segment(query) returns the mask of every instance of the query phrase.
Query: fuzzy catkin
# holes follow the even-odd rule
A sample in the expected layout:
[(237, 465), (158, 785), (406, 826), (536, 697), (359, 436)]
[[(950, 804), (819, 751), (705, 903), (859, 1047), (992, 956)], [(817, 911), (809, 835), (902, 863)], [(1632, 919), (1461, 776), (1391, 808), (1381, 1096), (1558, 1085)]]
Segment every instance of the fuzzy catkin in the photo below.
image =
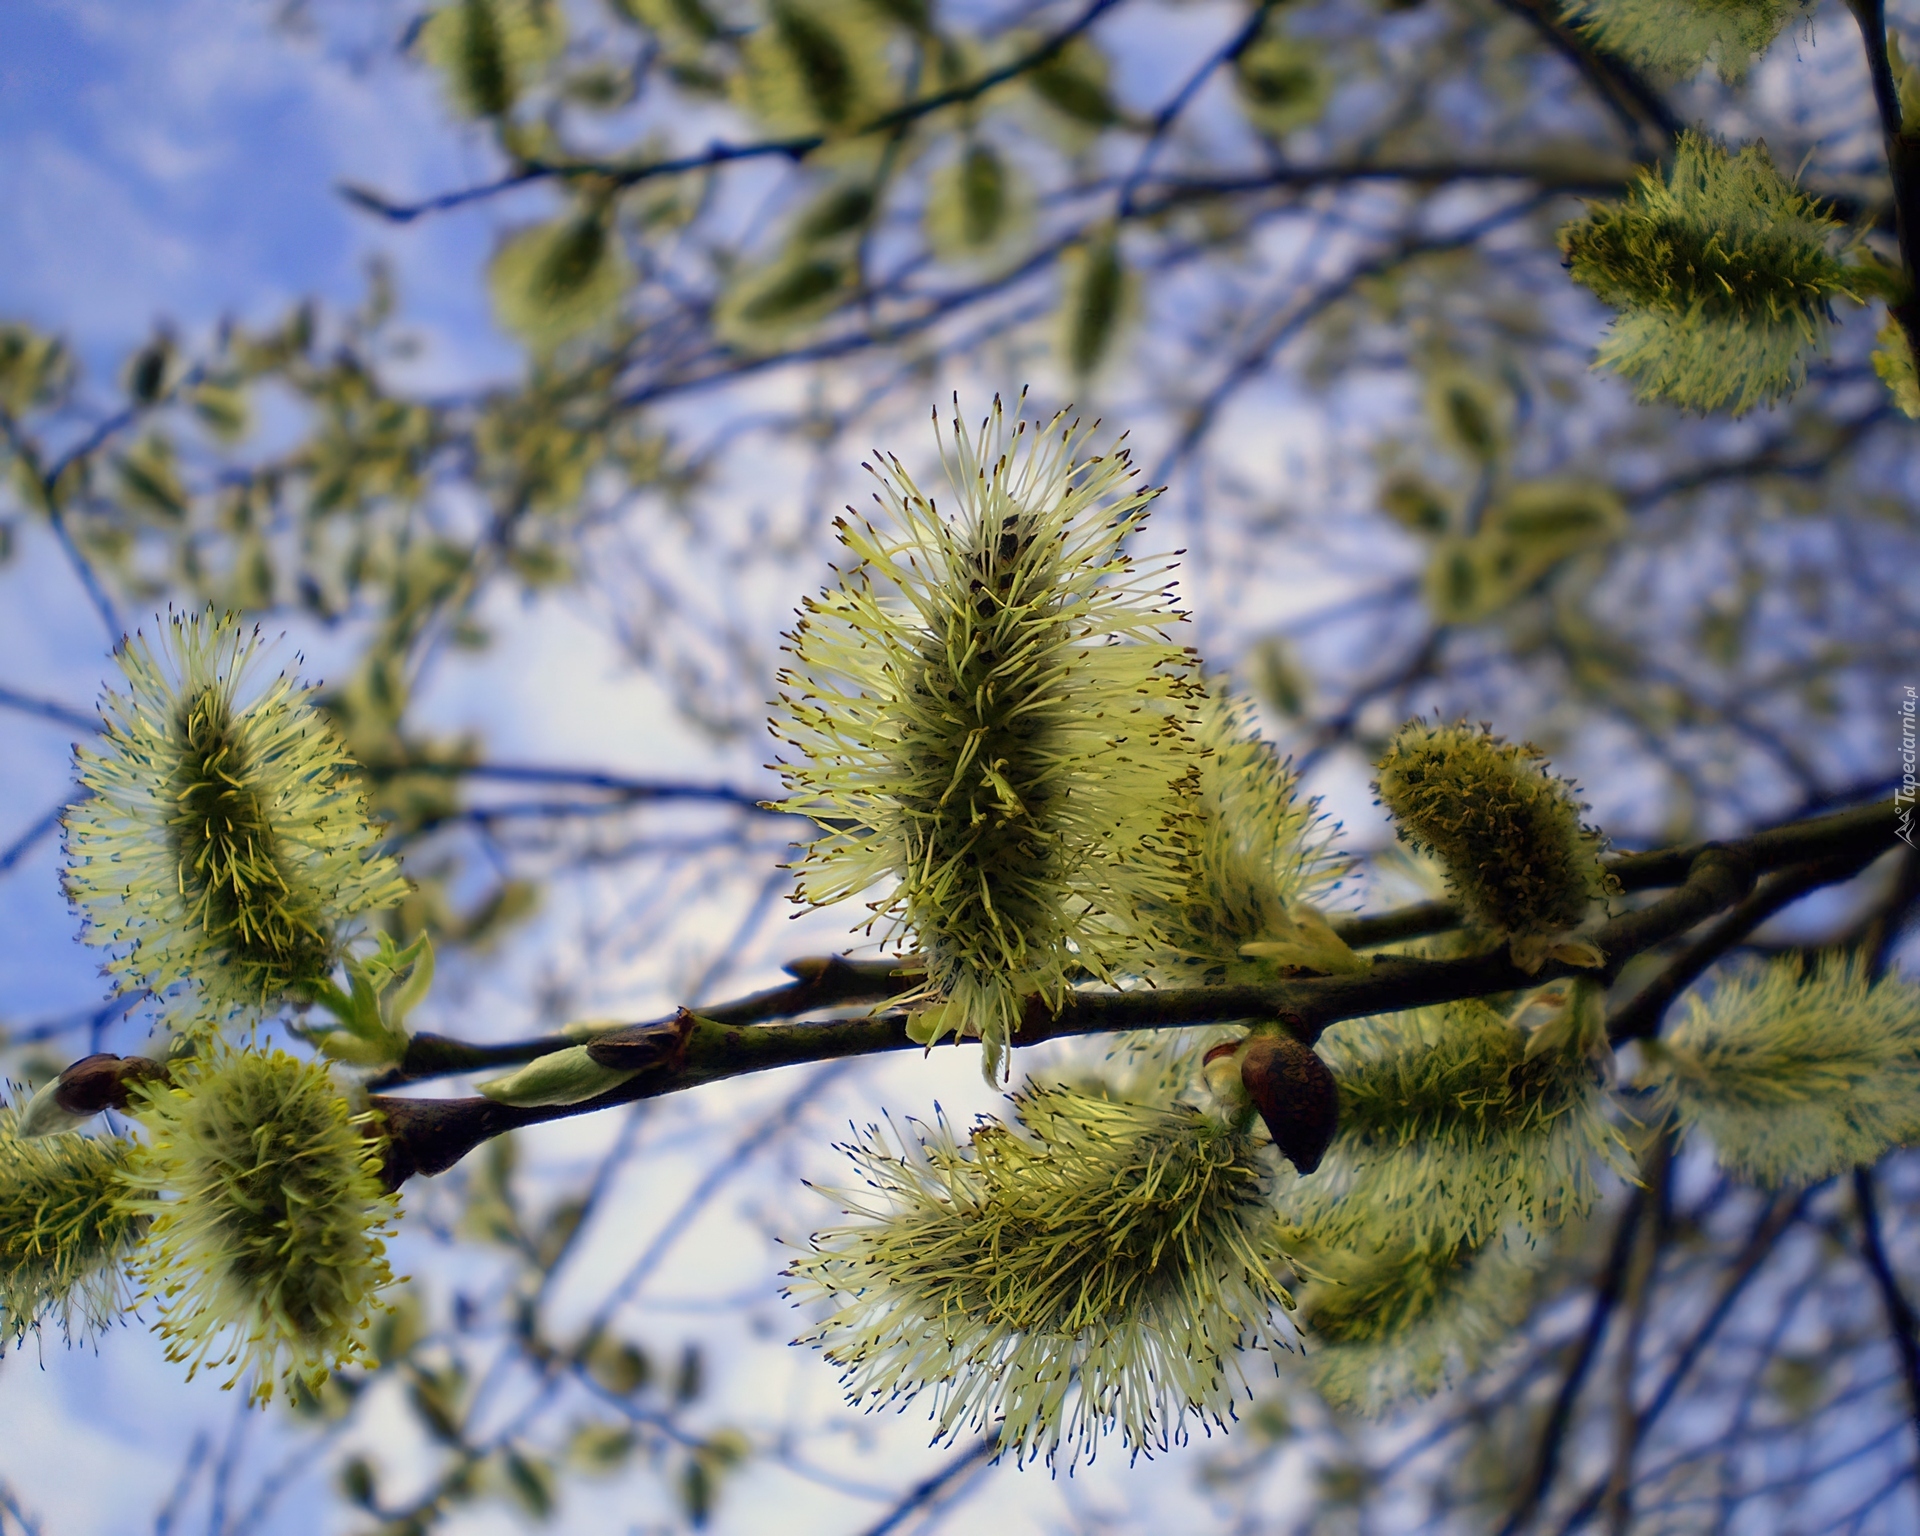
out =
[(1543, 1233), (1590, 1209), (1598, 1197), (1601, 1166), (1621, 1167), (1622, 1143), (1609, 1118), (1604, 1070), (1584, 1039), (1529, 1053), (1529, 1036), (1483, 1002), (1465, 1001), (1386, 1018), (1347, 1021), (1324, 1034), (1319, 1049), (1340, 1088), (1340, 1129), (1318, 1172), (1286, 1188), (1281, 1204), (1290, 1222), (1328, 1237), (1387, 1232), (1423, 1245), (1460, 1240), (1482, 1245), (1509, 1227)]
[(1392, 813), (1400, 839), (1439, 858), (1446, 871), (1450, 889), (1474, 925), (1501, 937), (1550, 935), (1576, 926), (1608, 884), (1598, 861), (1600, 838), (1581, 824), (1570, 786), (1544, 771), (1542, 754), (1529, 745), (1509, 745), (1483, 727), (1431, 724), (1417, 719), (1403, 726), (1377, 764), (1378, 801)]
[(924, 1038), (981, 1037), (992, 1077), (1032, 995), (1056, 1003), (1079, 978), (1125, 970), (1157, 911), (1181, 899), (1199, 758), (1191, 727), (1200, 690), (1190, 650), (1169, 637), (1183, 618), (1167, 600), (1164, 565), (1136, 569), (1122, 550), (1152, 494), (1136, 485), (1124, 451), (1085, 455), (1088, 431), (1063, 415), (1040, 427), (1004, 416), (999, 403), (972, 437), (957, 422), (943, 446), (960, 513), (944, 518), (896, 459), (880, 477), (881, 523), (842, 521), (839, 533), (854, 560), (837, 587), (808, 602), (791, 639), (774, 731), (792, 751), (780, 766), (792, 796), (783, 804), (830, 829), (811, 845), (798, 869), (797, 899), (821, 906), (890, 883), (870, 907), (890, 938), (911, 939), (928, 959), (920, 1028)]
[(146, 1221), (122, 1207), (123, 1178), (137, 1150), (132, 1142), (116, 1137), (90, 1137), (74, 1132), (24, 1139), (16, 1134), (17, 1110), (0, 1108), (0, 1353), (49, 1320), (56, 1321), (69, 1341), (107, 1326), (125, 1307), (124, 1269)]
[(830, 1301), (836, 1308), (805, 1337), (841, 1368), (850, 1400), (876, 1407), (930, 1394), (940, 1438), (997, 1425), (1001, 1450), (1019, 1460), (1090, 1459), (1103, 1435), (1116, 1431), (1131, 1455), (1183, 1440), (1188, 1417), (1219, 1423), (1246, 1389), (1242, 1351), (1285, 1349), (1293, 1337), (1276, 1220), (1267, 1196), (1271, 1167), (1250, 1141), (1193, 1108), (1129, 1104), (1058, 1087), (1021, 1093), (1014, 1124), (985, 1121), (963, 1141), (944, 1120), (847, 1148), (873, 1193), (838, 1192), (860, 1223), (818, 1233), (789, 1270), (795, 1299)]
[(1724, 974), (1707, 994), (1694, 993), (1682, 1020), (1646, 1049), (1643, 1081), (1689, 1130), (1707, 1137), (1721, 1166), (1734, 1177), (1767, 1186), (1812, 1184), (1857, 1165), (1873, 1163), (1893, 1147), (1920, 1139), (1920, 987), (1894, 974), (1874, 979), (1860, 955), (1824, 954), (1810, 970), (1797, 956)]
[(67, 891), (87, 919), (86, 941), (115, 950), (106, 967), (128, 992), (145, 990), (176, 1006), (178, 1026), (186, 1033), (213, 1028), (224, 1015), (269, 1007), (327, 973), (337, 956), (343, 925), (361, 914), (397, 903), (408, 889), (367, 815), (352, 761), (305, 694), (284, 673), (257, 691), (249, 688), (260, 640), (234, 617), (209, 612), (174, 616), (159, 647), (137, 634), (118, 653), (129, 691), (104, 696), (102, 749), (78, 748), (79, 777), (92, 794), (66, 812)]
[(1587, 217), (1564, 226), (1559, 237), (1572, 277), (1619, 313), (1595, 360), (1635, 380), (1642, 399), (1661, 398), (1701, 411), (1727, 407), (1737, 414), (1794, 390), (1804, 373), (1804, 353), (1824, 342), (1835, 297), (1857, 297), (1856, 276), (1831, 248), (1842, 226), (1777, 172), (1763, 144), (1748, 144), (1735, 153), (1691, 131), (1681, 135), (1668, 173), (1646, 171), (1622, 202), (1595, 205)]
[(1565, 0), (1564, 9), (1599, 46), (1645, 68), (1678, 76), (1691, 75), (1710, 59), (1724, 80), (1735, 84), (1746, 76), (1755, 57), (1768, 49), (1800, 6), (1793, 0)]
[(398, 1202), (382, 1185), (380, 1143), (364, 1134), (367, 1117), (354, 1115), (323, 1066), (285, 1053), (217, 1048), (193, 1065), (177, 1069), (172, 1085), (149, 1086), (135, 1099), (134, 1112), (151, 1138), (127, 1174), (126, 1212), (153, 1222), (134, 1269), (146, 1296), (156, 1300), (169, 1359), (230, 1371), (228, 1388), (251, 1370), (255, 1400), (269, 1401), (282, 1381), (316, 1390), (330, 1371), (366, 1358), (366, 1336), (391, 1272), (384, 1252)]
[(1322, 1396), (1335, 1405), (1373, 1416), (1406, 1399), (1424, 1396), (1473, 1371), (1509, 1337), (1528, 1310), (1547, 1253), (1528, 1235), (1510, 1229), (1475, 1243), (1461, 1239), (1393, 1242), (1380, 1247), (1359, 1241), (1335, 1248), (1301, 1247), (1301, 1264), (1315, 1276), (1301, 1298), (1311, 1378)]
[(1291, 938), (1296, 930), (1289, 905), (1329, 889), (1347, 869), (1331, 848), (1331, 836), (1316, 802), (1301, 797), (1290, 769), (1252, 727), (1247, 706), (1215, 683), (1203, 703), (1196, 734), (1203, 751), (1184, 888), (1180, 902), (1158, 915), (1156, 973), (1179, 984), (1256, 982), (1273, 978), (1273, 964), (1242, 956), (1246, 944)]

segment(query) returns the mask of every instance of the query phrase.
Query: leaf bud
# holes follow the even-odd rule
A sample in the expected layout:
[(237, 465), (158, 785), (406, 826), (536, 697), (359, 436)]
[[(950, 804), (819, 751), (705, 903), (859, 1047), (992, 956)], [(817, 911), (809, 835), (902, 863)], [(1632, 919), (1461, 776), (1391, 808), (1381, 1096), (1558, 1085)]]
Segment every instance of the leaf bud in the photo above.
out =
[(1248, 1039), (1240, 1055), (1240, 1078), (1245, 1091), (1265, 1123), (1278, 1149), (1302, 1175), (1315, 1171), (1337, 1131), (1339, 1096), (1335, 1079), (1313, 1049), (1289, 1033), (1255, 1035)]
[(475, 1085), (480, 1093), (497, 1102), (522, 1107), (537, 1107), (581, 1103), (621, 1085), (634, 1076), (637, 1069), (604, 1066), (590, 1055), (588, 1045), (568, 1048), (542, 1056), (511, 1073)]
[(72, 1128), (105, 1109), (127, 1110), (130, 1086), (166, 1076), (166, 1068), (146, 1057), (123, 1057), (110, 1053), (94, 1053), (73, 1063), (35, 1094), (20, 1119), (17, 1134), (29, 1138)]

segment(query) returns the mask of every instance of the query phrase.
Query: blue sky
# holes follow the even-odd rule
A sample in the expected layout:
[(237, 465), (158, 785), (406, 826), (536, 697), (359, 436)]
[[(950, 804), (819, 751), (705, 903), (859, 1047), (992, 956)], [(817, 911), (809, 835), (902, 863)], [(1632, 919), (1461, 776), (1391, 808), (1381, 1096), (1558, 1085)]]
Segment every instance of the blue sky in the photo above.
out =
[[(382, 0), (328, 13), (326, 38), (274, 23), (278, 7), (258, 0), (13, 0), (0, 11), (0, 202), (6, 212), (8, 258), (0, 268), (0, 314), (68, 335), (94, 370), (110, 369), (154, 322), (167, 316), (191, 335), (230, 315), (262, 321), (305, 294), (343, 305), (359, 297), (367, 257), (381, 251), (397, 264), (408, 312), (437, 342), (430, 365), (443, 379), (511, 369), (516, 357), (491, 331), (477, 279), (495, 213), (483, 210), (400, 229), (353, 211), (333, 190), (338, 177), (405, 191), (455, 183), (485, 167), (485, 145), (448, 129), (431, 78), (392, 56), (407, 12)], [(349, 42), (338, 37), (342, 23), (362, 34)]]

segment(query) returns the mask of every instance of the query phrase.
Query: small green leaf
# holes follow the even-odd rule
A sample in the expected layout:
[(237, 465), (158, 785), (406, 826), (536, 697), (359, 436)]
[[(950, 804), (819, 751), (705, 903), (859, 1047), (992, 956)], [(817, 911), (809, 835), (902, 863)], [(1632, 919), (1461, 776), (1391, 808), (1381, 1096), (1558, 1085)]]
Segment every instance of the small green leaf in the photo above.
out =
[(603, 1333), (596, 1335), (587, 1357), (586, 1367), (593, 1380), (607, 1392), (618, 1397), (629, 1397), (645, 1389), (652, 1382), (653, 1370), (650, 1358), (636, 1345)]
[(631, 280), (630, 266), (611, 225), (609, 210), (594, 207), (555, 222), (522, 230), (501, 246), (492, 263), (489, 279), (495, 310), (502, 324), (538, 351), (548, 351), (560, 343), (593, 329), (615, 314)]
[(362, 1508), (371, 1509), (377, 1499), (377, 1482), (372, 1466), (364, 1457), (355, 1456), (349, 1458), (340, 1468), (339, 1481), (342, 1494), (349, 1502)]
[(185, 519), (191, 499), (179, 475), (173, 445), (159, 434), (149, 434), (115, 462), (123, 496), (134, 507), (168, 523), (179, 523)]
[(194, 413), (215, 437), (226, 443), (236, 442), (245, 436), (251, 424), (246, 392), (235, 384), (209, 381), (198, 385), (191, 391), (190, 400)]
[(517, 1449), (509, 1449), (501, 1455), (501, 1468), (508, 1491), (525, 1512), (536, 1520), (545, 1520), (553, 1514), (556, 1502), (557, 1484), (553, 1469), (548, 1462)]
[(1381, 503), (1383, 510), (1409, 531), (1425, 535), (1436, 536), (1446, 533), (1453, 524), (1453, 513), (1441, 492), (1417, 475), (1408, 474), (1394, 477), (1382, 488)]
[(456, 109), (469, 116), (498, 119), (510, 112), (532, 76), (559, 51), (565, 37), (561, 6), (538, 0), (455, 0), (433, 12), (422, 27), (420, 41), (425, 58), (444, 75)]
[(127, 392), (136, 404), (146, 405), (156, 402), (164, 392), (173, 352), (172, 341), (163, 334), (155, 338), (134, 355), (127, 368)]
[(777, 131), (833, 133), (857, 129), (883, 107), (888, 88), (884, 30), (840, 0), (773, 0), (765, 23), (748, 36), (743, 51), (745, 67), (735, 81), (742, 105)]
[(1270, 29), (1234, 60), (1234, 77), (1249, 121), (1262, 132), (1277, 138), (1318, 120), (1329, 98), (1327, 81), (1316, 48)]
[(1259, 642), (1252, 655), (1252, 690), (1262, 703), (1284, 718), (1297, 719), (1305, 712), (1311, 691), (1311, 682), (1294, 657), (1291, 647), (1280, 637), (1274, 636)]
[(1062, 351), (1066, 365), (1073, 374), (1083, 378), (1092, 373), (1108, 355), (1121, 324), (1130, 294), (1130, 281), (1115, 231), (1108, 229), (1076, 253), (1071, 253), (1065, 264), (1066, 290), (1062, 314)]
[(1102, 129), (1118, 121), (1120, 116), (1106, 86), (1109, 72), (1106, 58), (1094, 43), (1083, 37), (1076, 37), (1028, 72), (1025, 78), (1033, 92), (1057, 111), (1076, 122)]
[(683, 1349), (676, 1372), (673, 1391), (674, 1402), (684, 1405), (695, 1401), (703, 1393), (705, 1382), (705, 1369), (703, 1352), (697, 1344), (689, 1343)]
[(586, 1046), (574, 1046), (543, 1056), (510, 1074), (477, 1084), (477, 1091), (497, 1102), (523, 1107), (575, 1104), (592, 1099), (621, 1085), (635, 1075), (634, 1069), (608, 1068), (593, 1060)]
[(1504, 449), (1510, 405), (1507, 393), (1462, 367), (1440, 367), (1428, 378), (1427, 409), (1439, 438), (1477, 463), (1490, 463)]
[(619, 1470), (631, 1457), (637, 1446), (637, 1438), (630, 1425), (589, 1421), (578, 1426), (568, 1440), (566, 1456), (569, 1463), (586, 1473), (607, 1473)]
[(766, 268), (744, 274), (716, 305), (715, 327), (726, 340), (748, 351), (769, 350), (830, 313), (839, 303), (850, 286), (851, 266), (834, 256), (797, 255)]
[(0, 410), (17, 418), (35, 407), (51, 403), (66, 391), (73, 370), (63, 344), (55, 338), (43, 336), (19, 324), (0, 325)]
[(925, 217), (929, 241), (937, 253), (974, 257), (999, 247), (1014, 224), (1014, 175), (994, 146), (977, 140), (968, 144), (958, 159), (932, 177)]
[(795, 239), (804, 243), (820, 243), (865, 229), (873, 216), (875, 201), (873, 189), (865, 184), (851, 184), (833, 188), (813, 204), (795, 225)]

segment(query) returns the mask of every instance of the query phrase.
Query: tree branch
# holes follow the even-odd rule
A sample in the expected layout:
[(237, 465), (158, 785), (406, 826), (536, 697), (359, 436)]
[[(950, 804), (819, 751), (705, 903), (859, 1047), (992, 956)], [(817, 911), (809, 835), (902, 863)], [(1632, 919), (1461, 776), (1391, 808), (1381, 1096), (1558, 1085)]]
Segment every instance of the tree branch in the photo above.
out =
[[(1628, 959), (1681, 933), (1749, 894), (1757, 870), (1786, 862), (1794, 852), (1868, 854), (1894, 840), (1893, 804), (1885, 803), (1694, 851), (1683, 884), (1647, 907), (1614, 919), (1589, 936), (1606, 958), (1598, 971), (1551, 962), (1532, 974), (1515, 965), (1505, 949), (1445, 961), (1381, 956), (1364, 974), (1285, 981), (1271, 985), (1074, 992), (1057, 1008), (1030, 997), (1017, 1039), (1021, 1045), (1072, 1035), (1277, 1018), (1308, 1044), (1337, 1020), (1528, 989), (1569, 974), (1609, 980)], [(375, 1096), (369, 1103), (387, 1118), (389, 1181), (444, 1171), (488, 1138), (519, 1127), (574, 1116), (775, 1067), (914, 1048), (905, 1011), (777, 1025), (763, 1021), (911, 990), (920, 980), (900, 962), (808, 962), (795, 982), (698, 1015), (683, 1009), (675, 1017), (601, 1034), (585, 1042), (590, 1056), (605, 1066), (636, 1068), (636, 1075), (607, 1093), (581, 1103), (520, 1107), (485, 1098), (428, 1100)], [(1634, 867), (1640, 879), (1671, 867), (1672, 854), (1637, 856)], [(441, 1062), (460, 1047), (429, 1036)], [(663, 1054), (660, 1041), (670, 1033), (675, 1049)]]
[(1119, 0), (1095, 0), (1072, 23), (1005, 65), (958, 86), (898, 106), (841, 135), (806, 134), (739, 145), (714, 144), (700, 153), (633, 165), (585, 161), (558, 163), (530, 160), (503, 178), (409, 204), (394, 202), (376, 191), (341, 183), (337, 188), (348, 201), (391, 222), (405, 223), (431, 212), (444, 211), (537, 181), (590, 179), (627, 187), (663, 177), (698, 172), (736, 161), (769, 158), (800, 160), (826, 145), (893, 131), (944, 108), (969, 102), (1044, 64), (1085, 31)]
[(1574, 1357), (1568, 1367), (1542, 1429), (1531, 1472), (1519, 1498), (1499, 1532), (1499, 1536), (1515, 1536), (1531, 1518), (1552, 1485), (1574, 1409), (1622, 1291), (1637, 1232), (1646, 1207), (1645, 1187), (1636, 1187), (1618, 1225)]
[(1632, 1518), (1632, 1470), (1640, 1439), (1640, 1420), (1634, 1406), (1633, 1392), (1660, 1253), (1666, 1239), (1670, 1215), (1672, 1160), (1675, 1132), (1670, 1122), (1659, 1127), (1642, 1163), (1642, 1177), (1647, 1189), (1646, 1209), (1633, 1243), (1621, 1297), (1627, 1308), (1625, 1326), (1614, 1364), (1614, 1453), (1605, 1493), (1610, 1536), (1628, 1536)]
[(1872, 1170), (1862, 1165), (1853, 1169), (1852, 1182), (1861, 1226), (1863, 1258), (1880, 1293), (1899, 1358), (1917, 1440), (1920, 1441), (1920, 1339), (1915, 1314), (1890, 1266), (1884, 1247)]
[(1904, 131), (1898, 87), (1893, 77), (1883, 0), (1846, 0), (1859, 28), (1883, 135), (1887, 163), (1894, 194), (1895, 225), (1907, 288), (1905, 295), (1888, 303), (1889, 312), (1896, 319), (1915, 358), (1920, 358), (1920, 136)]
[(1639, 140), (1647, 127), (1656, 130), (1663, 149), (1679, 136), (1684, 124), (1655, 89), (1622, 60), (1595, 46), (1578, 28), (1565, 21), (1551, 0), (1498, 0), (1503, 8), (1528, 22), (1554, 50), (1569, 60), (1630, 135)]
[(1815, 889), (1848, 879), (1879, 855), (1853, 851), (1828, 859), (1820, 860), (1775, 874), (1672, 961), (1665, 970), (1613, 1014), (1608, 1023), (1609, 1038), (1616, 1042), (1656, 1036), (1669, 1004), (1707, 969), (1773, 915)]

